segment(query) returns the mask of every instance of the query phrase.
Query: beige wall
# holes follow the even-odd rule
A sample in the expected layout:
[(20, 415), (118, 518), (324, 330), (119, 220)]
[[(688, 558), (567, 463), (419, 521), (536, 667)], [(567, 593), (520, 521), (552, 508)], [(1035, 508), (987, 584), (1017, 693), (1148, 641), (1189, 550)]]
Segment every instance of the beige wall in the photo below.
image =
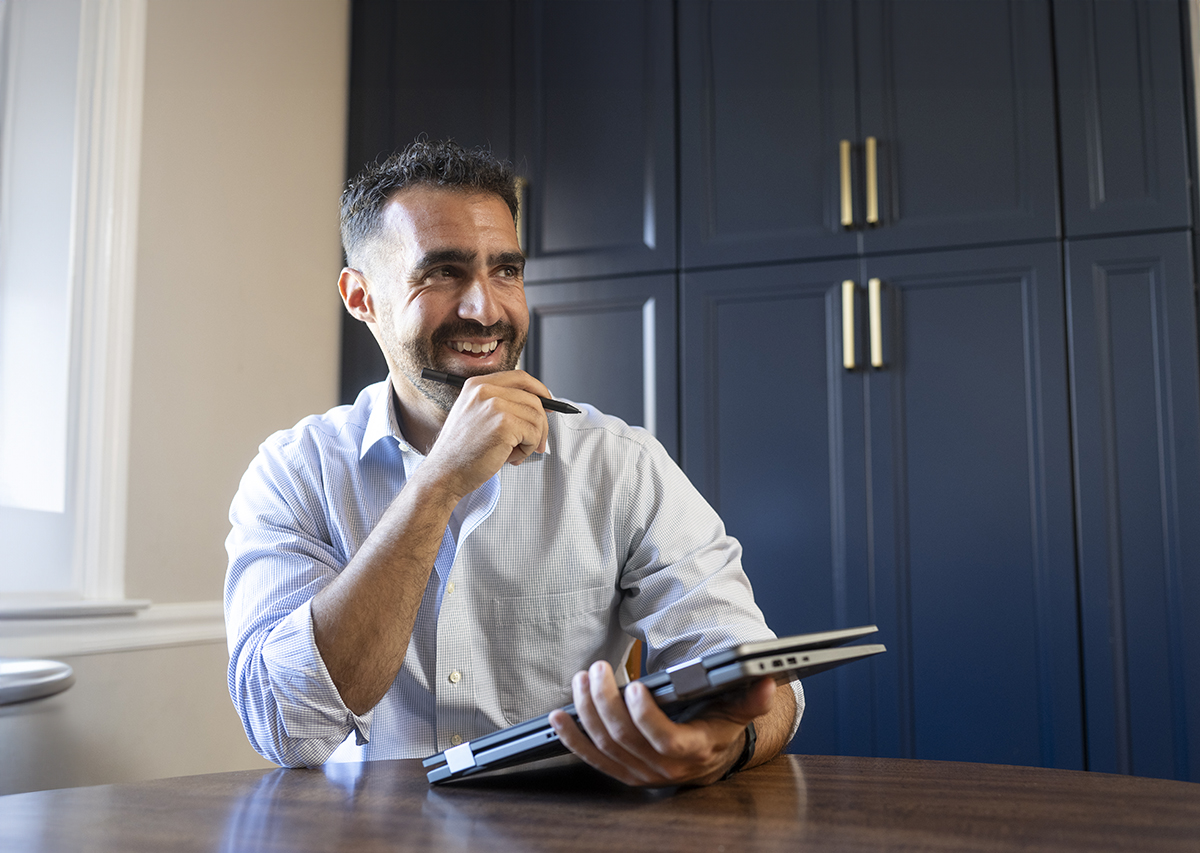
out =
[(126, 594), (167, 603), (220, 598), (229, 501), (257, 446), (269, 433), (336, 404), (340, 302), (335, 284), (341, 260), (336, 208), (344, 171), (348, 13), (345, 0), (151, 0), (148, 9), (130, 448)]
[[(148, 0), (131, 415), (126, 594), (158, 603), (210, 601), (221, 598), (228, 505), (241, 475), (264, 437), (336, 402), (339, 328), (337, 202), (343, 175), (348, 53), (348, 0)], [(0, 709), (0, 793), (267, 766), (248, 746), (226, 688), (227, 651), (222, 640), (197, 644), (63, 658), (76, 669), (76, 685), (60, 696)]]
[(56, 696), (15, 706), (0, 706), (0, 794), (271, 766), (251, 750), (224, 686), (228, 655), (220, 643), (61, 658), (75, 669), (76, 685)]

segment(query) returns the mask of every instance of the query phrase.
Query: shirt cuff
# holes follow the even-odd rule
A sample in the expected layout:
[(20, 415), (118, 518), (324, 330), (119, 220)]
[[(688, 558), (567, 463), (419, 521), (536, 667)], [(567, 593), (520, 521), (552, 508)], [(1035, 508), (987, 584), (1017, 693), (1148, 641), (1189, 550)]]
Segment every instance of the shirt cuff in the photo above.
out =
[(312, 625), (311, 602), (306, 602), (273, 627), (262, 649), (262, 656), (268, 670), (272, 689), (285, 732), (289, 737), (304, 739), (337, 737), (340, 742), (353, 729), (358, 746), (369, 741), (373, 710), (361, 715), (355, 714), (344, 703), (316, 647)]

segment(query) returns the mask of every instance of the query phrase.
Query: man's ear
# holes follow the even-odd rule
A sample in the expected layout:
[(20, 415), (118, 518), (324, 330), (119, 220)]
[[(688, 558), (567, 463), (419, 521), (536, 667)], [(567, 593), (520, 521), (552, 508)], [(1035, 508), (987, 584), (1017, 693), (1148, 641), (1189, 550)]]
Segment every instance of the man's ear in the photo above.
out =
[(338, 283), (341, 296), (348, 312), (358, 320), (369, 323), (374, 323), (376, 319), (373, 300), (366, 277), (361, 271), (347, 266), (341, 272)]

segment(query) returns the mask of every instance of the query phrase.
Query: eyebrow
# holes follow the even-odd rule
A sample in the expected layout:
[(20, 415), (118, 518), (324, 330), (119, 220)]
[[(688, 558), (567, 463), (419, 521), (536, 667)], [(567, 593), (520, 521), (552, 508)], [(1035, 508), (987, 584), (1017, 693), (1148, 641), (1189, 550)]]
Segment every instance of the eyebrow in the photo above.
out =
[(503, 265), (510, 265), (523, 268), (526, 262), (525, 256), (519, 252), (503, 252), (494, 256), (489, 259), (492, 266)]
[[(441, 264), (471, 264), (477, 259), (477, 253), (452, 248), (432, 250), (423, 255), (415, 266), (415, 270), (422, 271)], [(519, 252), (502, 252), (489, 258), (489, 266), (506, 265), (511, 265), (523, 268), (526, 260), (523, 254)]]
[(415, 270), (424, 270), (440, 264), (451, 263), (463, 264), (472, 263), (476, 257), (476, 253), (458, 249), (439, 249), (428, 252), (422, 256), (415, 266)]

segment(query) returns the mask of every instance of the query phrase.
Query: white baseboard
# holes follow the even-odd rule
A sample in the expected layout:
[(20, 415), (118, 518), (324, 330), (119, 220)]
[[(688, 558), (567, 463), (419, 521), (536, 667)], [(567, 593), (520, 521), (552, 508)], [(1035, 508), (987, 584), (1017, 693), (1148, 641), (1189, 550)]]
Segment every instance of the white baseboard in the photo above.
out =
[(111, 615), (47, 618), (16, 618), (0, 619), (0, 656), (38, 658), (96, 654), (217, 642), (224, 643), (226, 637), (221, 601), (205, 601), (165, 604), (154, 604), (126, 615)]

